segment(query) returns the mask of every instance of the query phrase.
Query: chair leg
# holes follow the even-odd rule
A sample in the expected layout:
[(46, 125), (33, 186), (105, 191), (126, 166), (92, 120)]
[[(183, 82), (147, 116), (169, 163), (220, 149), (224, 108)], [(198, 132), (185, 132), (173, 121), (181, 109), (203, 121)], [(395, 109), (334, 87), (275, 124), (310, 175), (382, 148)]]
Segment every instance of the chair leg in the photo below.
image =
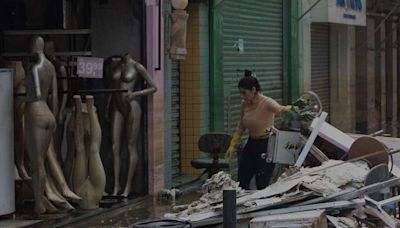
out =
[(205, 170), (195, 179), (192, 181), (196, 181), (200, 179), (202, 178), (200, 177), (202, 177), (209, 172), (208, 171), (207, 169)]

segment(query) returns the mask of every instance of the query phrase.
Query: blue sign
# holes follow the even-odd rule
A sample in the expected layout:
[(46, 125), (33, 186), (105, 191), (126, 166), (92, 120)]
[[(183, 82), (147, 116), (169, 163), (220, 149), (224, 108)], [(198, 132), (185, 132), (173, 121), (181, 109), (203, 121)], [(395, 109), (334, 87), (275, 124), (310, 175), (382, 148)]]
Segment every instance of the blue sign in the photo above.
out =
[(361, 0), (337, 0), (336, 2), (336, 6), (340, 8), (353, 9), (351, 10), (357, 11), (361, 11), (363, 7), (362, 4)]

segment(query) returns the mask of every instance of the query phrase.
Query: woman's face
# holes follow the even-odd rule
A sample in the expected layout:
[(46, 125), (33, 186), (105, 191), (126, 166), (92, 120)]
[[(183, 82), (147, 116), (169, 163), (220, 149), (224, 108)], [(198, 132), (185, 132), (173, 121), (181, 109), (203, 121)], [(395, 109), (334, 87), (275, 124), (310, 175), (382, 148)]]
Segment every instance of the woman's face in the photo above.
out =
[(239, 88), (239, 91), (242, 98), (244, 100), (247, 102), (249, 102), (253, 100), (256, 93), (256, 90), (254, 86), (251, 90), (242, 88)]

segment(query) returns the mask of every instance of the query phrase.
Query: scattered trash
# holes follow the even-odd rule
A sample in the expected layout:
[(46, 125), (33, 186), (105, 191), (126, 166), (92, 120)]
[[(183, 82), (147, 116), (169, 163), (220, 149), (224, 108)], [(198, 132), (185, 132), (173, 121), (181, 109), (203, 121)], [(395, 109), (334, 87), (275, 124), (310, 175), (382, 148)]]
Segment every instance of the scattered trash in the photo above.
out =
[[(322, 112), (321, 107), (304, 103), (303, 109), (309, 106), (315, 109), (312, 116), (298, 125), (304, 129), (298, 131), (301, 141), (295, 140), (294, 144), (286, 144), (281, 148), (278, 143), (273, 148), (275, 153), (268, 152), (268, 161), (290, 165), (286, 171), (273, 183), (264, 189), (255, 191), (245, 191), (239, 187), (239, 183), (232, 180), (229, 174), (222, 172), (217, 173), (205, 182), (202, 188), (203, 194), (199, 199), (187, 205), (174, 206), (173, 213), (166, 213), (164, 217), (190, 221), (194, 227), (217, 225), (223, 223), (223, 189), (236, 189), (236, 211), (238, 220), (247, 220), (250, 227), (320, 227), (345, 227), (396, 227), (400, 225), (400, 211), (398, 207), (400, 200), (399, 189), (394, 187), (400, 186), (400, 169), (393, 164), (392, 154), (400, 152), (400, 139), (346, 134), (324, 121), (328, 113)], [(336, 161), (329, 157), (333, 151), (327, 153), (315, 143), (317, 137), (325, 143), (337, 148)], [(284, 157), (293, 155), (289, 152), (282, 149), (296, 149), (295, 160)], [(300, 113), (301, 109), (293, 109), (293, 113), (299, 112), (297, 120), (302, 120)], [(319, 102), (317, 94), (310, 93), (311, 98)], [(283, 140), (282, 136), (277, 129), (276, 140)], [(295, 119), (291, 118), (287, 121), (293, 124)], [(309, 158), (314, 158), (314, 162), (310, 162)], [(275, 156), (281, 156), (278, 160)]]

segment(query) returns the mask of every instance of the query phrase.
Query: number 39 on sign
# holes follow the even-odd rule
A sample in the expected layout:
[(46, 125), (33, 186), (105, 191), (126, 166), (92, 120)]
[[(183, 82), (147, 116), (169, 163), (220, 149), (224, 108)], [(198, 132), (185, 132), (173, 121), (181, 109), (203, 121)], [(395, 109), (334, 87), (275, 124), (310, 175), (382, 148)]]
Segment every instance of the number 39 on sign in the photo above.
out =
[(102, 78), (103, 76), (103, 64), (104, 60), (103, 58), (89, 57), (78, 57), (77, 60), (77, 74), (79, 77), (92, 78)]

